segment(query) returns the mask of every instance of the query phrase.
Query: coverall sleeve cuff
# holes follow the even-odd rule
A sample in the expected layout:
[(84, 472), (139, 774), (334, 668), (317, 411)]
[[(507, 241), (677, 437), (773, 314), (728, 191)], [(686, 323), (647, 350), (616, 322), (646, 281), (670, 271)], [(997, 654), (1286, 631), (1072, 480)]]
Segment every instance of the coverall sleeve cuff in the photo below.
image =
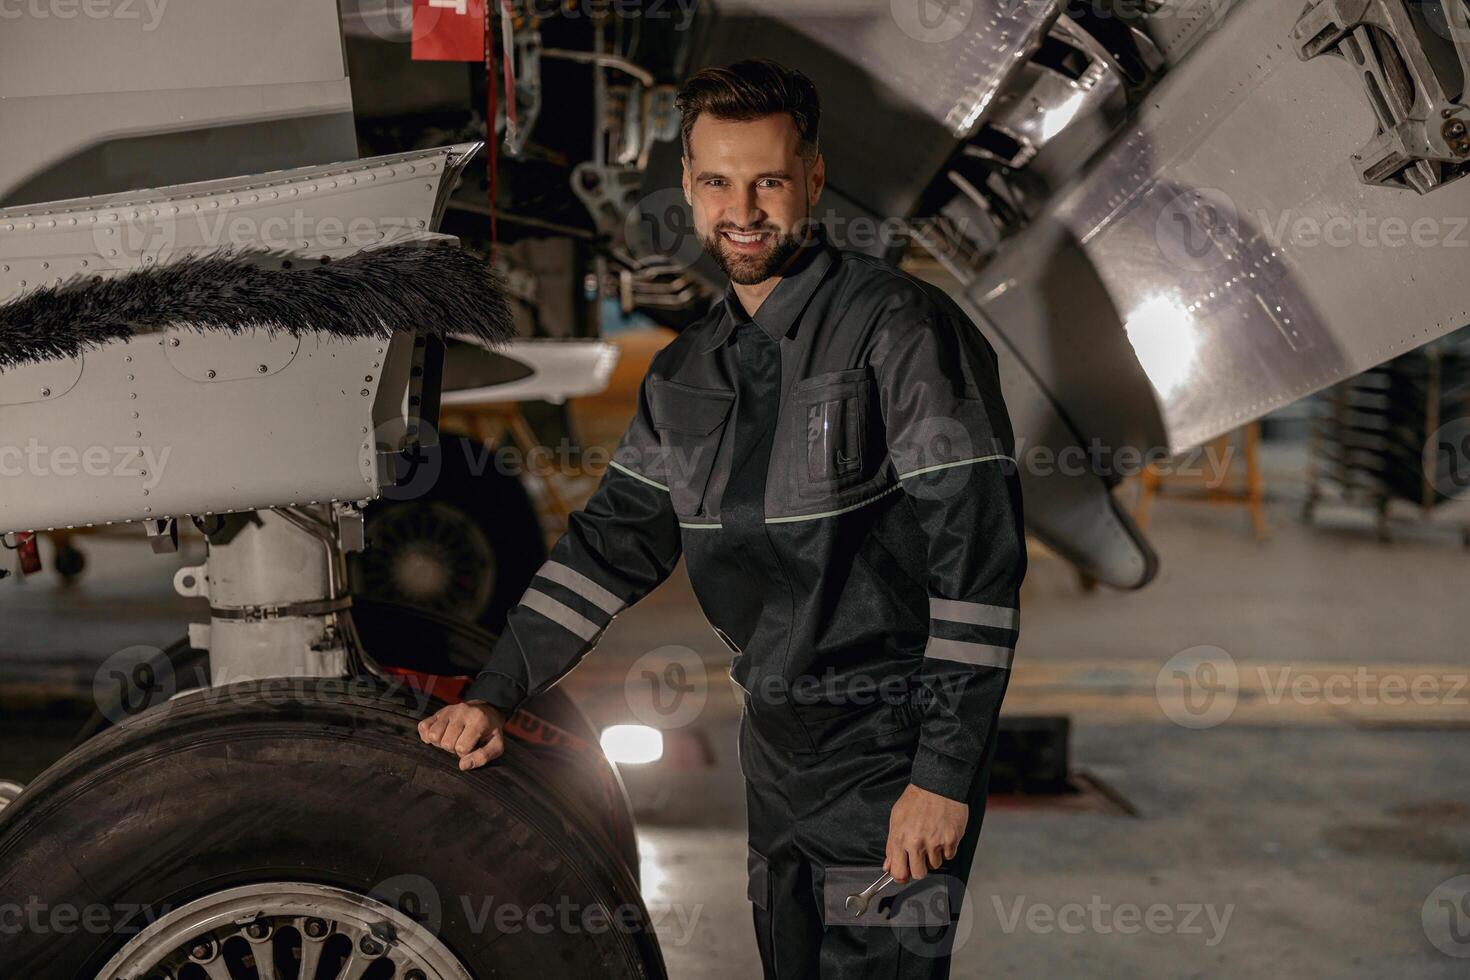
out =
[(921, 743), (916, 752), (910, 776), (910, 784), (958, 802), (969, 803), (971, 790), (978, 763), (962, 760), (935, 750)]
[(518, 683), (508, 676), (490, 671), (482, 671), (465, 689), (462, 696), (464, 701), (477, 700), (484, 701), (508, 719), (526, 698)]

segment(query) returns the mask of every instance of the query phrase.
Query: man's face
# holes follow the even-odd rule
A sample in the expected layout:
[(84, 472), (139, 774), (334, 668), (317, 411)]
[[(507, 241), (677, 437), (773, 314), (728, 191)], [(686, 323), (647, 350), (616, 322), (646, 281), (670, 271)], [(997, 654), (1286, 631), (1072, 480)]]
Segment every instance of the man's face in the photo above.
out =
[(701, 114), (690, 134), (690, 156), (684, 159), (683, 187), (693, 212), (694, 226), (705, 249), (735, 283), (755, 285), (777, 274), (806, 237), (806, 223), (822, 189), (824, 164), (819, 154), (809, 169), (798, 154), (799, 135), (790, 114), (780, 113), (748, 121), (728, 121)]

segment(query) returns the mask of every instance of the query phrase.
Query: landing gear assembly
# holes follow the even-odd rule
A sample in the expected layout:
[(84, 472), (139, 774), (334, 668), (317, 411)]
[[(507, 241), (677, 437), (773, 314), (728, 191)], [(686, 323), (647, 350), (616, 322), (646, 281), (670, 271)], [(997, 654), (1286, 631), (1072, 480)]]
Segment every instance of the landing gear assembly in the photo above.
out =
[[(495, 766), (465, 775), (449, 755), (418, 742), (414, 726), (431, 705), (408, 690), (339, 679), (248, 682), (190, 692), (93, 737), (34, 782), (0, 820), (0, 891), (30, 898), (40, 926), (7, 940), (7, 957), (15, 976), (99, 977), (107, 980), (289, 978), (436, 978), (491, 977), (528, 962), (552, 962), (564, 976), (661, 977), (662, 963), (633, 875), (611, 840), (605, 816), (558, 784), (569, 773), (542, 754), (514, 745)], [(49, 916), (73, 907), (95, 915), (104, 928), (58, 932)]]
[[(169, 447), (168, 461), (103, 480), (58, 479), (48, 470), (15, 477), (0, 504), (0, 528), (22, 532), (143, 523), (155, 551), (176, 550), (181, 522), (192, 519), (206, 538), (206, 561), (175, 573), (176, 591), (208, 602), (208, 620), (141, 670), (148, 696), (105, 703), (72, 751), (20, 792), (0, 787), (0, 888), (28, 920), (0, 943), (4, 976), (134, 980), (476, 980), (547, 963), (553, 975), (661, 979), (663, 959), (638, 890), (636, 843), (626, 797), (592, 730), (562, 694), (538, 698), (508, 720), (505, 756), (473, 773), (417, 738), (417, 722), (460, 695), (494, 638), (468, 622), (491, 618), (542, 557), (539, 525), (515, 511), (515, 492), (484, 493), (450, 465), (464, 448), (446, 441), (436, 479), (401, 499), (397, 459), (433, 447), (443, 337), (451, 332), (494, 345), (512, 330), (502, 282), (435, 228), (456, 175), (478, 147), (465, 145), (203, 184), (68, 202), (70, 223), (34, 222), (0, 241), (0, 296), (24, 287), (32, 263), (74, 278), (0, 306), (0, 324), (20, 322), (0, 383), (7, 424), (54, 445)], [(366, 248), (323, 231), (293, 243), (289, 256), (246, 241), (216, 256), (189, 214), (215, 209), (257, 229), (304, 209), (367, 226)], [(381, 567), (440, 560), (441, 578), (408, 576), (429, 591), (353, 588), (348, 555), (361, 555), (375, 533), (400, 546)], [(424, 533), (409, 508), (424, 501), (461, 524), (461, 534)], [(95, 223), (152, 248), (124, 255), (87, 230)], [(73, 274), (77, 255), (110, 275)], [(365, 583), (392, 581), (361, 562)]]

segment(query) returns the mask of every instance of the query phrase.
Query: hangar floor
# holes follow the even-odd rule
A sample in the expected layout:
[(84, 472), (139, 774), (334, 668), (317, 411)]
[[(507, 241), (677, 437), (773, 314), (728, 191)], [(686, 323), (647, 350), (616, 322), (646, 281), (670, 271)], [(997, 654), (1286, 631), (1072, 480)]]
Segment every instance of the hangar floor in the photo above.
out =
[[(1035, 557), (1024, 594), (1025, 626), (1007, 711), (1071, 715), (1074, 764), (1131, 806), (1006, 805), (988, 814), (953, 976), (1463, 977), (1470, 938), (1445, 926), (1436, 888), (1470, 871), (1470, 686), (1463, 620), (1467, 557), (1449, 531), (1404, 533), (1392, 546), (1378, 543), (1366, 518), (1325, 508), (1313, 529), (1299, 522), (1302, 462), (1299, 450), (1272, 445), (1267, 452), (1270, 537), (1253, 540), (1244, 511), (1163, 501), (1154, 507), (1152, 537), (1164, 563), (1159, 580), (1139, 593), (1083, 592), (1062, 562)], [(624, 773), (641, 819), (645, 897), (659, 925), (671, 977), (709, 980), (759, 975), (744, 890), (743, 805), (734, 750), (736, 706), (723, 681), (726, 652), (702, 619), (681, 573), (653, 597), (621, 616), (598, 651), (566, 681), (599, 724), (627, 721), (626, 682), (638, 658), (659, 647), (687, 646), (709, 666), (708, 703), (695, 720), (671, 736), (665, 760)], [(156, 557), (140, 542), (96, 539), (85, 543), (93, 563), (78, 586), (62, 591), (49, 576), (0, 588), (6, 628), (0, 642), (0, 708), (90, 689), (97, 663), (116, 650), (179, 636), (193, 603), (173, 597), (167, 582), (180, 557)], [(1209, 728), (1170, 697), (1170, 658), (1198, 647), (1239, 680), (1231, 712)], [(6, 709), (0, 720), (0, 776), (29, 776), (59, 751), (75, 724), (65, 718), (39, 726)]]

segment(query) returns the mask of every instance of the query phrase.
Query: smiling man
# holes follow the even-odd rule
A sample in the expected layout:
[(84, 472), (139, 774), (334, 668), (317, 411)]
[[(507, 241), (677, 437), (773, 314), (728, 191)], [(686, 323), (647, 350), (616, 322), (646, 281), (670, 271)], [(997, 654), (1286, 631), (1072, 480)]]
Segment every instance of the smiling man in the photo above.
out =
[(680, 93), (685, 192), (701, 242), (731, 279), (722, 301), (655, 358), (642, 387), (638, 411), (597, 491), (569, 527), (510, 619), (503, 639), (461, 703), (421, 724), (422, 739), (458, 755), (468, 770), (501, 754), (503, 720), (526, 697), (552, 684), (593, 648), (615, 615), (662, 583), (683, 555), (697, 599), (733, 658), (730, 674), (746, 693), (739, 748), (749, 816), (749, 896), (766, 977), (944, 977), (980, 823), (1002, 701), (1018, 631), (1018, 591), (1027, 565), (1012, 434), (990, 345), (944, 292), (865, 254), (837, 248), (812, 215), (827, 178), (818, 145), (820, 97), (805, 74), (756, 59), (693, 75)]

